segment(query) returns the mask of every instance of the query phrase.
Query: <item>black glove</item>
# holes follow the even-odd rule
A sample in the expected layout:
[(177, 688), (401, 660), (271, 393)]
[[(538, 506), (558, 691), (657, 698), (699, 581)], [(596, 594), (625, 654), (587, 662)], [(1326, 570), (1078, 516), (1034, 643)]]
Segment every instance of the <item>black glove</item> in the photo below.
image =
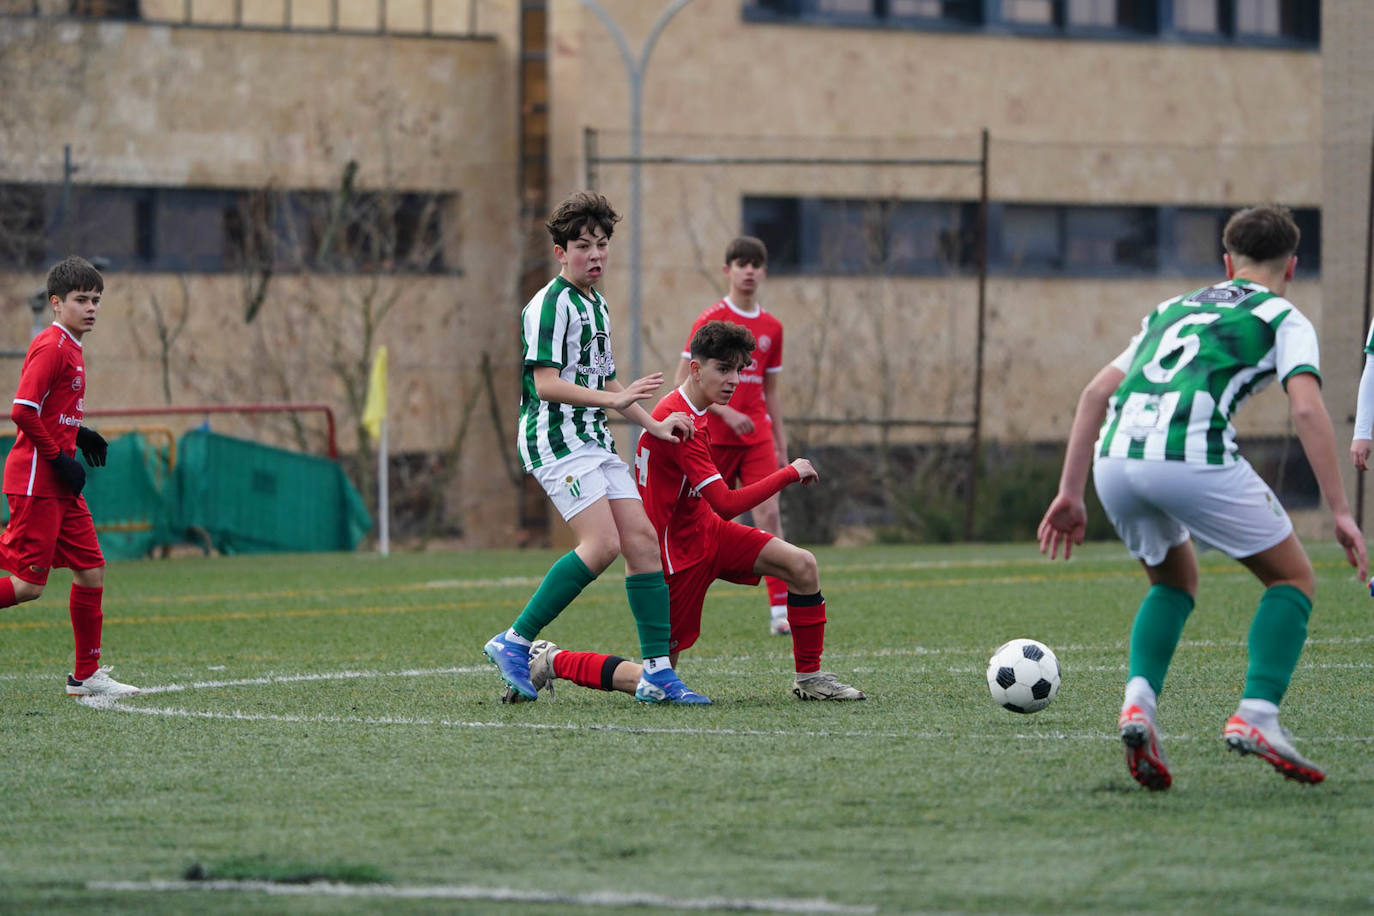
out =
[(105, 467), (108, 445), (107, 441), (95, 431), (82, 425), (78, 430), (76, 438), (76, 443), (88, 465), (94, 467)]
[(58, 475), (73, 491), (73, 496), (79, 496), (86, 481), (86, 472), (82, 465), (74, 458), (60, 452), (59, 455), (51, 459), (50, 462)]

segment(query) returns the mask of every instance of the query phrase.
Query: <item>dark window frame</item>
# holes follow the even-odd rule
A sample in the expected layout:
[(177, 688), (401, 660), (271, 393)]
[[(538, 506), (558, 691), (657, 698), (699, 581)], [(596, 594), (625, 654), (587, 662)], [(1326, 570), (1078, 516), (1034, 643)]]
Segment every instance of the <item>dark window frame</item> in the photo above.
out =
[(1028, 37), (1071, 38), (1089, 40), (1159, 41), (1176, 43), (1320, 50), (1320, 0), (1280, 0), (1280, 34), (1274, 35), (1237, 31), (1236, 0), (1216, 0), (1220, 23), (1215, 31), (1186, 30), (1175, 27), (1174, 0), (1118, 0), (1116, 25), (1078, 24), (1069, 20), (1069, 0), (1047, 0), (1051, 5), (1051, 22), (1042, 24), (1018, 21), (1008, 17), (1002, 0), (946, 0), (939, 16), (905, 15), (891, 13), (891, 0), (870, 0), (870, 12), (834, 12), (821, 9), (819, 0), (743, 0), (741, 10), (742, 21), (759, 24), (805, 25), (834, 28), (897, 28), (936, 31), (979, 32)]
[[(308, 218), (293, 226), (287, 214), (317, 215), (327, 210), (334, 195), (328, 191), (101, 185), (73, 185), (0, 183), (0, 201), (11, 201), (9, 224), (0, 226), (5, 235), (0, 253), (0, 270), (41, 270), (71, 251), (105, 259), (113, 271), (212, 274), (271, 268), (275, 272), (372, 273), (427, 275), (460, 274), (450, 226), (457, 217), (458, 193), (402, 190), (358, 191), (338, 234), (339, 255), (322, 260), (317, 256), (318, 236), (304, 235), (293, 249), (292, 231), (308, 227)], [(16, 205), (27, 201), (22, 213)]]
[[(1122, 203), (1072, 204), (1028, 201), (992, 203), (988, 210), (988, 275), (1063, 278), (1130, 278), (1172, 276), (1212, 276), (1222, 269), (1220, 238), (1226, 220), (1238, 208), (1225, 206)], [(971, 276), (977, 269), (977, 201), (968, 200), (874, 200), (778, 195), (745, 195), (741, 201), (742, 232), (759, 236), (770, 248), (770, 272), (775, 276), (891, 276), (906, 277)], [(937, 238), (936, 249), (923, 256), (894, 260), (884, 257), (858, 265), (823, 252), (825, 222), (841, 204), (854, 208), (868, 204), (881, 214), (905, 207), (953, 207), (957, 215), (957, 232)], [(1321, 272), (1321, 213), (1319, 207), (1296, 207), (1292, 210), (1302, 232), (1297, 275), (1303, 279), (1317, 279)], [(1018, 259), (1007, 249), (1008, 216), (1035, 211), (1053, 237), (1036, 250), (1049, 253)], [(1110, 257), (1076, 261), (1071, 248), (1075, 238), (1100, 243), (1102, 217), (1117, 217), (1122, 226)], [(1214, 223), (1201, 237), (1215, 239), (1214, 249), (1193, 253), (1179, 248), (1183, 217), (1209, 217)], [(854, 224), (867, 232), (872, 224), (858, 219)], [(1098, 223), (1076, 231), (1075, 224)]]

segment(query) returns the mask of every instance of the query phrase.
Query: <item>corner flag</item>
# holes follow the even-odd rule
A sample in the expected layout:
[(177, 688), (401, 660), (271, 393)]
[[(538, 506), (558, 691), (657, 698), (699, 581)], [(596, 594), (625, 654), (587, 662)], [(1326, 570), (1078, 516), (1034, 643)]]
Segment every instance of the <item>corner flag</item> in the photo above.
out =
[(361, 417), (362, 423), (374, 440), (381, 435), (381, 428), (387, 412), (387, 349), (384, 345), (377, 348), (373, 359), (363, 412)]

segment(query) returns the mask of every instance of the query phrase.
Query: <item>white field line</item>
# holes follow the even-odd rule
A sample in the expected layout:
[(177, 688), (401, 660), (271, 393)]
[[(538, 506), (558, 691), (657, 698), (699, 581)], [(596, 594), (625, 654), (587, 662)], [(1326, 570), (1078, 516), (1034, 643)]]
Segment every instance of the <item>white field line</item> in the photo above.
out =
[[(330, 673), (281, 675), (269, 674), (253, 678), (218, 681), (195, 681), (187, 685), (173, 684), (143, 689), (144, 694), (210, 687), (243, 686), (348, 678), (390, 676), (455, 675), (492, 673), (492, 667), (472, 666), (389, 672), (384, 674), (372, 671), (350, 671)], [(831, 650), (825, 658), (856, 661), (894, 657), (965, 656), (983, 657), (992, 647), (931, 647), (913, 646), (905, 648), (883, 648), (853, 651)], [(782, 658), (790, 654), (783, 649), (769, 653), (740, 653), (725, 655), (704, 656), (693, 662), (693, 667), (715, 673), (722, 672), (717, 666), (760, 658)], [(1374, 643), (1374, 635), (1346, 637), (1312, 638), (1306, 641), (1305, 648), (1314, 649)], [(1094, 653), (1126, 652), (1125, 643), (1106, 645), (1067, 644), (1054, 646), (1060, 657), (1073, 652)], [(1324, 663), (1303, 661), (1298, 664), (1298, 670), (1367, 670), (1374, 667), (1374, 662)], [(1202, 648), (1245, 649), (1245, 640), (1238, 639), (1233, 641), (1181, 640), (1179, 649)], [(51, 673), (0, 673), (0, 681), (43, 681), (52, 678)], [(967, 666), (951, 666), (945, 669), (924, 666), (913, 670), (914, 674), (941, 671), (962, 675), (980, 669)], [(1117, 665), (1082, 666), (1069, 663), (1064, 669), (1074, 671), (1117, 671), (1126, 668), (1124, 663)], [(223, 666), (214, 666), (211, 670), (223, 670)]]
[(356, 885), (327, 882), (291, 884), (262, 881), (179, 881), (111, 882), (93, 881), (86, 884), (87, 890), (134, 892), (246, 892), (285, 896), (309, 896), (398, 899), (475, 900), (595, 907), (654, 907), (684, 910), (716, 910), (810, 914), (836, 914), (860, 916), (878, 912), (875, 905), (843, 905), (822, 899), (754, 898), (729, 898), (725, 897), (683, 898), (646, 894), (628, 894), (609, 891), (563, 893), (469, 885), (437, 886)]
[[(584, 724), (513, 721), (481, 721), (426, 717), (310, 715), (245, 712), (241, 710), (216, 711), (145, 705), (134, 697), (122, 698), (79, 697), (76, 702), (94, 709), (150, 716), (227, 721), (341, 725), (427, 727), (479, 729), (522, 729), (534, 731), (613, 732), (628, 734), (733, 737), (774, 737), (810, 739), (843, 739), (888, 740), (893, 739), (942, 740), (1039, 741), (1047, 740), (1116, 741), (1118, 736), (1109, 732), (1026, 731), (1013, 733), (915, 732), (710, 728), (636, 726), (605, 723)], [(183, 685), (163, 685), (143, 689), (142, 696), (204, 688), (312, 682), (331, 680), (394, 677), (424, 677), (440, 674), (487, 672), (487, 668), (408, 669), (388, 672), (356, 671), (302, 675), (281, 675), (225, 681), (209, 681)], [(1304, 737), (1304, 741), (1374, 743), (1374, 737), (1328, 736)], [(1185, 734), (1170, 734), (1169, 741), (1211, 740)]]

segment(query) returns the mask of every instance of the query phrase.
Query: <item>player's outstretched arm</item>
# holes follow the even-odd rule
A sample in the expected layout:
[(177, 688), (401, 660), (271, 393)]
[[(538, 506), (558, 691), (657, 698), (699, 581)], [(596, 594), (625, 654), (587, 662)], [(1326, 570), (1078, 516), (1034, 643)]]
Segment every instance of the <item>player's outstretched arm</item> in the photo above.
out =
[[(731, 519), (757, 506), (792, 483), (814, 481), (819, 477), (806, 459), (798, 459), (791, 464), (778, 470), (766, 477), (746, 486), (732, 490), (719, 476), (700, 489), (701, 495), (718, 515), (726, 519)], [(803, 467), (809, 476), (805, 479), (802, 475)]]
[(1086, 529), (1086, 512), (1084, 493), (1092, 459), (1092, 446), (1105, 415), (1109, 398), (1125, 377), (1122, 371), (1109, 364), (1099, 371), (1083, 390), (1080, 396), (1071, 429), (1060, 480), (1058, 493), (1046, 511), (1037, 531), (1041, 552), (1055, 559), (1059, 544), (1063, 545), (1065, 559), (1069, 559), (1073, 544), (1082, 544)]
[(1307, 458), (1332, 514), (1337, 539), (1344, 548), (1349, 564), (1357, 569), (1361, 581), (1368, 578), (1368, 556), (1364, 538), (1351, 513), (1340, 475), (1333, 427), (1321, 395), (1320, 381), (1313, 373), (1303, 372), (1288, 378), (1286, 387), (1290, 403), (1290, 416)]

